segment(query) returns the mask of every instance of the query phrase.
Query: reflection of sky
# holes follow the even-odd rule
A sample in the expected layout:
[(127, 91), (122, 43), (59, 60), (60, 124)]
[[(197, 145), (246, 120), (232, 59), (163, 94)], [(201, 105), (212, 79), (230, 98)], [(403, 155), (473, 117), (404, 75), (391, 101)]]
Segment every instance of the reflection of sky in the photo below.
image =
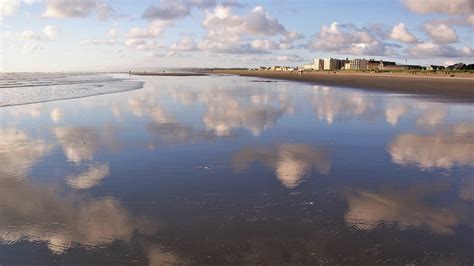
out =
[[(311, 180), (328, 180), (329, 190), (342, 191), (341, 187), (354, 189), (343, 197), (348, 206), (341, 218), (348, 226), (369, 232), (387, 224), (396, 224), (401, 231), (425, 226), (432, 233), (456, 235), (458, 225), (471, 225), (464, 207), (472, 207), (474, 184), (471, 176), (474, 158), (472, 107), (467, 104), (430, 101), (418, 98), (363, 91), (284, 82), (256, 83), (244, 78), (238, 83), (236, 77), (161, 78), (143, 77), (146, 82), (143, 90), (56, 102), (0, 108), (0, 236), (3, 242), (15, 242), (23, 239), (42, 242), (54, 253), (62, 254), (77, 245), (91, 248), (110, 245), (117, 240), (128, 244), (137, 232), (152, 236), (159, 228), (156, 217), (143, 214), (134, 201), (135, 196), (144, 198), (143, 206), (153, 206), (160, 199), (176, 198), (182, 192), (169, 184), (178, 181), (180, 189), (187, 189), (187, 180), (204, 180), (198, 187), (200, 194), (219, 191), (223, 186), (233, 186), (216, 181), (229, 176), (237, 183), (254, 179), (256, 184), (241, 184), (258, 192), (265, 189), (260, 181), (267, 175), (285, 193), (307, 189)], [(450, 189), (426, 193), (419, 197), (386, 188), (401, 183), (408, 187), (418, 179), (428, 187), (431, 179), (444, 179)], [(176, 257), (148, 239), (142, 245), (151, 261), (173, 261)], [(441, 205), (426, 202), (451, 191), (453, 196)], [(158, 214), (161, 222), (169, 217)], [(185, 195), (192, 203), (193, 195)]]

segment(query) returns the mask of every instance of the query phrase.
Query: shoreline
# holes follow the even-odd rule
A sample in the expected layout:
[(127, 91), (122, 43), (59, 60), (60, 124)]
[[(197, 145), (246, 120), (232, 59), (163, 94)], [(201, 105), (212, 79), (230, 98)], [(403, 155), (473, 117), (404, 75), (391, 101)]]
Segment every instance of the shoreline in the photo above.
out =
[(208, 74), (202, 73), (191, 73), (173, 72), (142, 72), (144, 73), (138, 72), (132, 72), (131, 75), (142, 76), (179, 76), (183, 77), (188, 76), (205, 76)]
[(462, 75), (460, 77), (421, 75), (375, 73), (373, 73), (312, 72), (305, 72), (301, 75), (297, 72), (287, 72), (248, 70), (214, 70), (207, 73), (210, 74), (227, 74), (243, 76), (267, 78), (296, 81), (307, 82), (323, 85), (327, 85), (375, 90), (382, 90), (408, 93), (427, 94), (442, 96), (449, 96), (459, 98), (468, 98), (467, 101), (474, 102), (474, 76)]

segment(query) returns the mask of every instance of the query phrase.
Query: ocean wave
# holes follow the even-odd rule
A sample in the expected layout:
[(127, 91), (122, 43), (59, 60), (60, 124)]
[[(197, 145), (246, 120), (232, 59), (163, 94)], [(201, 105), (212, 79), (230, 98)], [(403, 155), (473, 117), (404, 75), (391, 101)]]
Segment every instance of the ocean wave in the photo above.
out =
[(35, 103), (78, 98), (120, 92), (138, 89), (142, 88), (143, 82), (130, 79), (125, 75), (97, 74), (86, 74), (46, 73), (8, 73), (0, 75), (0, 107)]

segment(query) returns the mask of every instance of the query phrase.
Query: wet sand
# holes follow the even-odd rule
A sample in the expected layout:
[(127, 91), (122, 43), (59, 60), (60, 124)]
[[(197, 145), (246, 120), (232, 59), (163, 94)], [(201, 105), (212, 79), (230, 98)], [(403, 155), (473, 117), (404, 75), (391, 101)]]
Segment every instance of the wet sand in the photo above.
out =
[(178, 76), (182, 77), (187, 76), (205, 76), (208, 74), (202, 73), (177, 73), (169, 72), (171, 73), (163, 72), (132, 72), (132, 75), (145, 76)]
[(474, 101), (474, 74), (465, 73), (457, 74), (453, 77), (443, 74), (432, 74), (434, 75), (420, 74), (414, 75), (406, 73), (371, 73), (313, 72), (305, 72), (301, 75), (297, 72), (256, 71), (236, 70), (215, 70), (211, 73), (218, 74), (229, 74), (276, 79), (293, 80), (316, 83), (318, 84), (336, 86), (386, 90), (413, 93), (433, 94), (438, 95), (452, 96), (470, 101)]

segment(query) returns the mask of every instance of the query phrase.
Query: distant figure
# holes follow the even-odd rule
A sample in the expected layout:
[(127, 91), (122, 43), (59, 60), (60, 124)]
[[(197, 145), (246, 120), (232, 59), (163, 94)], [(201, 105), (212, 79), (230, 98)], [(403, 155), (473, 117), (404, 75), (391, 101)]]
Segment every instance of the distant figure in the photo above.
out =
[(129, 70), (129, 77), (131, 77), (131, 70)]
[(303, 74), (303, 70), (299, 70), (299, 75), (302, 76)]

